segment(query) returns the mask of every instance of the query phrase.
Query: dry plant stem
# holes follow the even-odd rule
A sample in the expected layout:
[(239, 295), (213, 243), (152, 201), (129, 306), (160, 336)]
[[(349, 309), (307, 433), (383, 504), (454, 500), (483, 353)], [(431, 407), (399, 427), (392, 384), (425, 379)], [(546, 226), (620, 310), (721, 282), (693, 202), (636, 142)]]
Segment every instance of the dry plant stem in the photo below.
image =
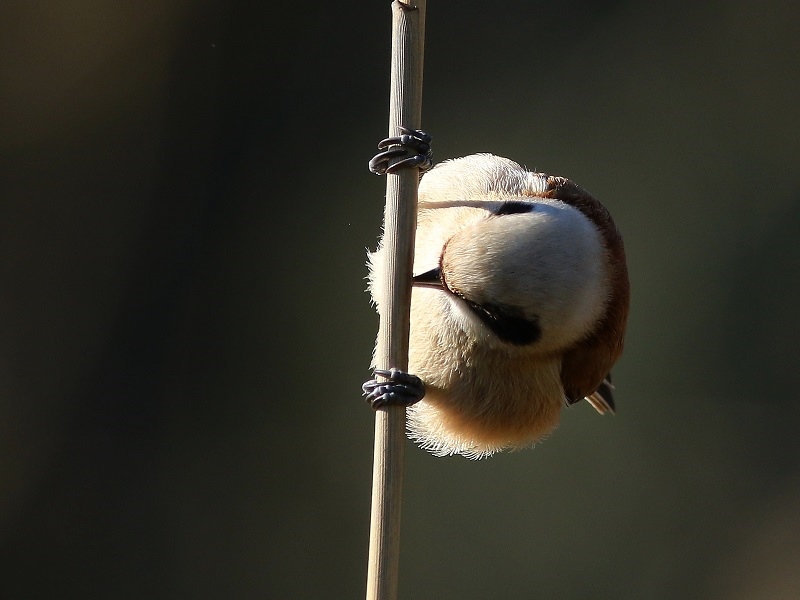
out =
[[(383, 245), (386, 258), (386, 285), (380, 315), (378, 353), (375, 366), (380, 369), (398, 368), (406, 371), (408, 364), (409, 317), (417, 206), (418, 168), (409, 168), (387, 176), (387, 185)], [(389, 406), (376, 410), (372, 503), (366, 600), (395, 600), (397, 596), (401, 503), (405, 436), (405, 407)], [(391, 5), (393, 14), (389, 135), (398, 135), (398, 126), (420, 129), (421, 111), (425, 0), (395, 1)]]

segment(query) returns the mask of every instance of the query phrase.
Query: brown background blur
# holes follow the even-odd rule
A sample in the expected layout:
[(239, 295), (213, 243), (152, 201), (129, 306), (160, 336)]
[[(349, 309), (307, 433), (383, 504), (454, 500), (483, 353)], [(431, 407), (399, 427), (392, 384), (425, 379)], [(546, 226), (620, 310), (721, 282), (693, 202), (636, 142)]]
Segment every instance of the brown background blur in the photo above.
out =
[[(390, 2), (253, 3), (216, 0), (30, 2), (4, 7), (0, 30), (0, 597), (8, 599), (357, 598), (363, 596), (368, 532), (373, 416), (359, 397), (378, 323), (365, 292), (365, 247), (374, 247), (380, 228), (385, 181), (369, 174), (365, 166), (387, 126)], [(409, 445), (404, 503), (400, 594), (402, 598), (693, 599), (800, 598), (800, 373), (797, 345), (800, 328), (800, 4), (791, 1), (657, 2), (431, 1), (428, 10), (423, 126), (433, 134), (436, 160), (487, 150), (576, 181), (608, 204), (625, 236), (634, 293), (626, 354), (616, 370), (618, 416), (602, 419), (583, 403), (565, 412), (561, 428), (537, 448), (481, 461), (435, 458)]]

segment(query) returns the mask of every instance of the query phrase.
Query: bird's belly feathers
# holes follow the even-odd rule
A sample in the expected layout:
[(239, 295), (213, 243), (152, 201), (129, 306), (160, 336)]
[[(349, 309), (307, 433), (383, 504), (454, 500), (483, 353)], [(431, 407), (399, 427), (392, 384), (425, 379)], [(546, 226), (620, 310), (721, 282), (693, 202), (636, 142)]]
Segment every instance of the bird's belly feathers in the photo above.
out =
[(426, 384), (426, 397), (408, 410), (408, 434), (425, 448), (437, 454), (463, 454), (474, 459), (486, 456), (503, 449), (529, 446), (550, 432), (557, 426), (564, 401), (564, 393), (560, 378), (560, 359), (533, 357), (529, 354), (506, 352), (468, 341), (463, 333), (451, 330), (442, 337), (442, 328), (430, 329), (412, 321), (409, 371), (421, 377)]

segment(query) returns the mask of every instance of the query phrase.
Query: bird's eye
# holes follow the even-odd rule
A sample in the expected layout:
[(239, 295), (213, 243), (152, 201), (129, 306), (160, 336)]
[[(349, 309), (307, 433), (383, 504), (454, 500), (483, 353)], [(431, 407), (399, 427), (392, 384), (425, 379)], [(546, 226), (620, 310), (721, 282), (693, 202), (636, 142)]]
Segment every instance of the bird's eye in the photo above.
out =
[(503, 203), (494, 214), (498, 216), (531, 212), (534, 208), (534, 204), (530, 202), (516, 201), (509, 201)]

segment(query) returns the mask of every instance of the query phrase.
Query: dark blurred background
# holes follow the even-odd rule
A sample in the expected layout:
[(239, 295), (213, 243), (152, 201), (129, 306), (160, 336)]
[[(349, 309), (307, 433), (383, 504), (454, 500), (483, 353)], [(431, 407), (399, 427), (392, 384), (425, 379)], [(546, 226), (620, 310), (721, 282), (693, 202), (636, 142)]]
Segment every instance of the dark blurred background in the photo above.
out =
[[(2, 598), (362, 598), (368, 538), (373, 416), (359, 397), (378, 324), (365, 292), (365, 247), (374, 247), (380, 231), (385, 181), (368, 173), (365, 165), (387, 128), (390, 2), (260, 3), (212, 0), (29, 2), (5, 5), (0, 26), (0, 590)], [(423, 125), (433, 135), (437, 160), (487, 150), (580, 183), (608, 205), (625, 235), (634, 294), (626, 353), (616, 370), (618, 416), (602, 419), (585, 403), (565, 411), (561, 428), (537, 448), (477, 462), (436, 458), (408, 445), (404, 503), (400, 592), (402, 598), (794, 599), (800, 597), (800, 372), (796, 339), (800, 336), (800, 4), (788, 1), (638, 2), (433, 1), (428, 6)]]

